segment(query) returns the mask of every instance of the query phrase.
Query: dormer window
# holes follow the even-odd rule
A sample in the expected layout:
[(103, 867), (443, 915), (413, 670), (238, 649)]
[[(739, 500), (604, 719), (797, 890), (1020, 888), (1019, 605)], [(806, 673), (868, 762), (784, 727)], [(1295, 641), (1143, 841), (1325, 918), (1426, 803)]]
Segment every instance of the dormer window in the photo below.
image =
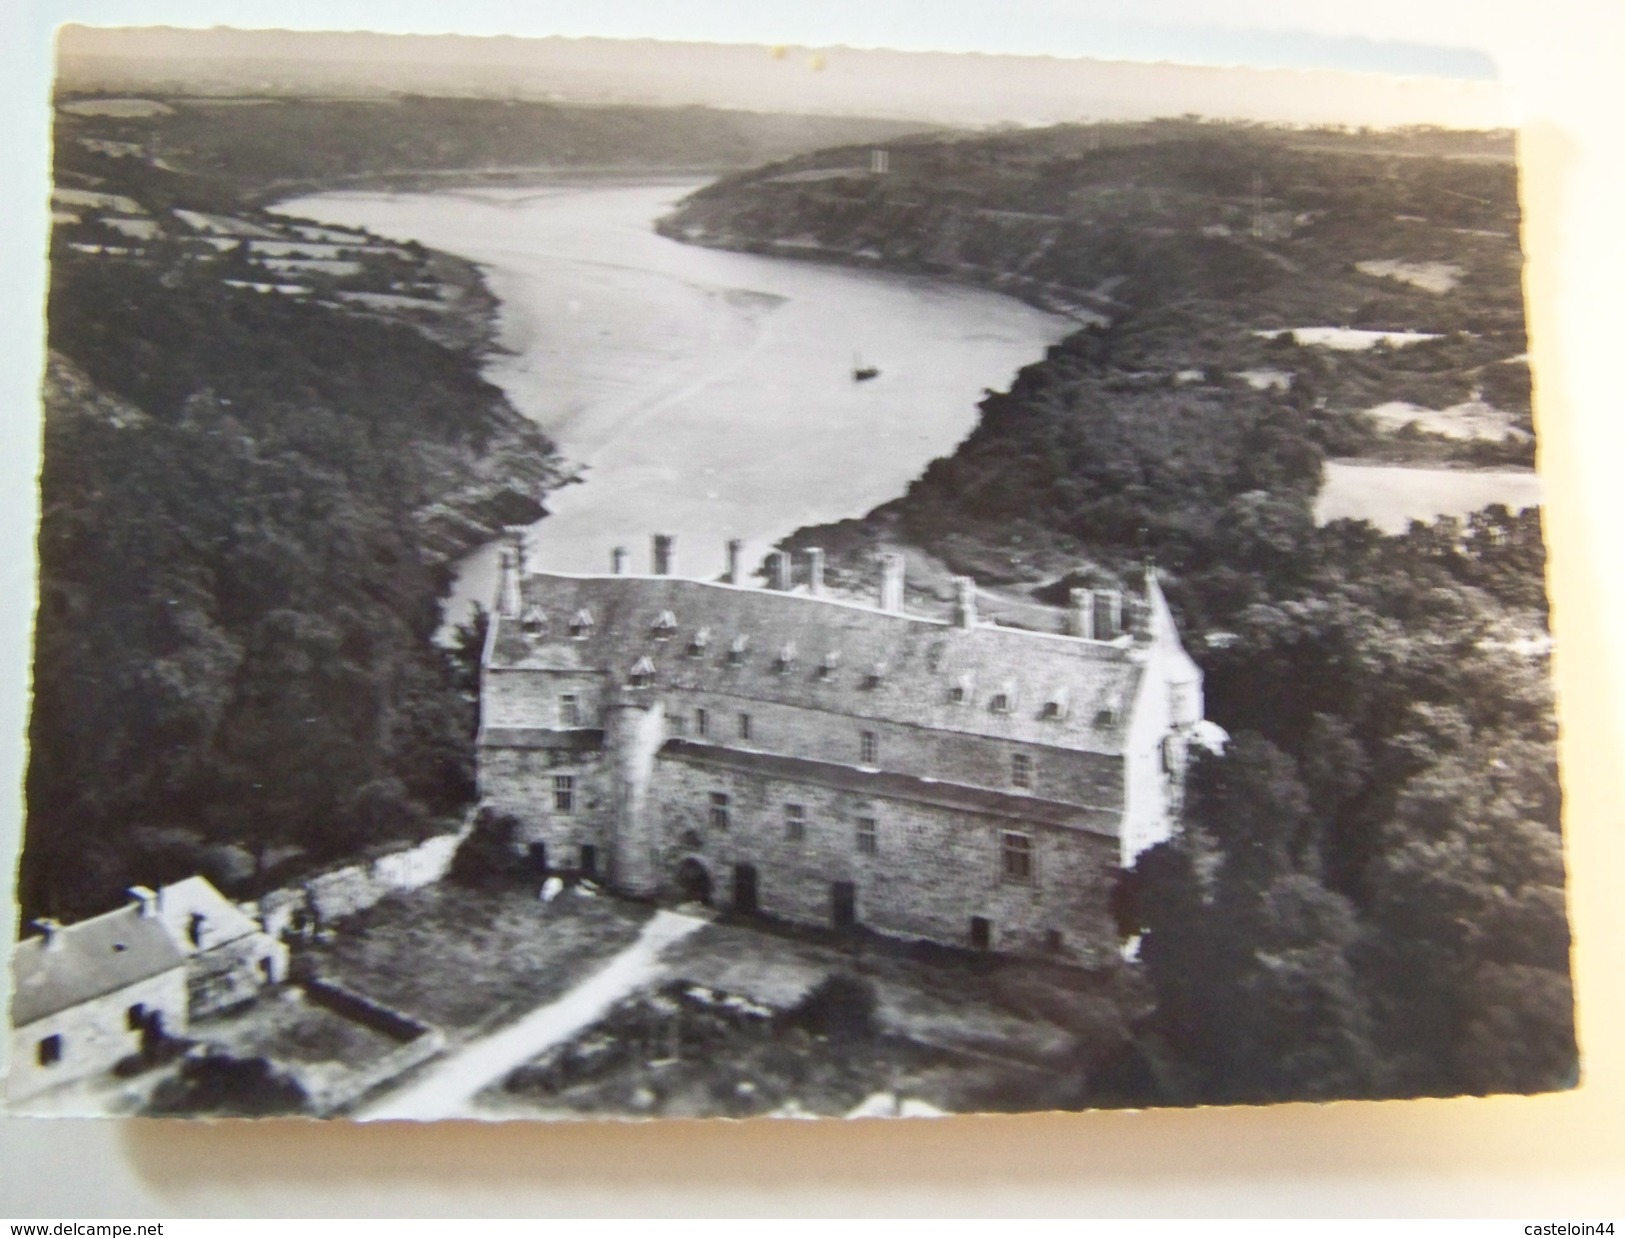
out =
[(1068, 713), (1068, 694), (1064, 688), (1060, 688), (1051, 693), (1046, 699), (1041, 710), (1041, 717), (1048, 721), (1061, 721), (1065, 719)]
[(776, 660), (776, 667), (779, 673), (783, 674), (788, 673), (793, 668), (797, 658), (797, 650), (794, 642), (787, 642), (779, 651)]
[(688, 654), (692, 657), (699, 657), (704, 655), (710, 645), (711, 635), (710, 627), (701, 627), (695, 632), (688, 645)]
[(1107, 725), (1116, 725), (1119, 721), (1122, 709), (1122, 696), (1121, 689), (1114, 688), (1104, 696), (1098, 716), (1101, 723)]
[(826, 652), (821, 661), (818, 673), (820, 679), (825, 680), (833, 679), (839, 668), (841, 653), (837, 650)]
[(877, 689), (884, 684), (889, 669), (885, 661), (878, 661), (871, 666), (865, 678), (865, 686), (870, 689)]
[(583, 608), (576, 611), (570, 622), (570, 631), (572, 638), (580, 640), (590, 636), (594, 625), (594, 620), (589, 610)]
[(1013, 686), (1007, 682), (991, 697), (989, 707), (991, 712), (997, 714), (1009, 714), (1014, 711), (1016, 698)]
[(546, 614), (539, 605), (533, 603), (524, 610), (520, 621), (522, 630), (526, 635), (535, 636), (545, 633), (547, 626)]
[(647, 687), (653, 684), (656, 672), (652, 660), (647, 656), (642, 656), (632, 667), (630, 677), (631, 686), (638, 688)]
[(741, 635), (735, 637), (730, 646), (728, 658), (730, 664), (735, 666), (742, 665), (748, 652), (749, 640), (748, 635)]
[(974, 694), (974, 684), (972, 676), (967, 674), (959, 677), (951, 687), (949, 691), (949, 698), (951, 704), (963, 704), (971, 700)]
[(652, 634), (655, 639), (662, 640), (669, 639), (676, 631), (677, 623), (674, 613), (668, 609), (660, 612), (652, 626)]

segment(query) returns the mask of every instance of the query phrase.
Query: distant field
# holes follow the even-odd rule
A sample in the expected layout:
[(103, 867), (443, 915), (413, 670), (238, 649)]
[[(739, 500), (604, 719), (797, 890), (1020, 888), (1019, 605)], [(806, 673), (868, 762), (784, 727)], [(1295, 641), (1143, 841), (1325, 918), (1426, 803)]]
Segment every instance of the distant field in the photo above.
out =
[(1365, 519), (1387, 532), (1402, 532), (1412, 519), (1429, 520), (1442, 515), (1462, 516), (1498, 501), (1514, 511), (1542, 502), (1541, 480), (1535, 472), (1523, 470), (1483, 471), (1328, 462), (1325, 467), (1325, 482), (1315, 506), (1316, 521), (1323, 524), (1339, 518)]

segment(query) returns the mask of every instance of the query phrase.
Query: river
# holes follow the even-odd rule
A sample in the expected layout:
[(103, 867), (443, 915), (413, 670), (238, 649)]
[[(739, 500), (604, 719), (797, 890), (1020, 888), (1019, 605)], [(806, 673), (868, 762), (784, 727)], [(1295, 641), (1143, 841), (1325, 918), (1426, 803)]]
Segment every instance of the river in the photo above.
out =
[[(901, 494), (931, 459), (951, 452), (973, 427), (984, 388), (999, 388), (1073, 328), (1069, 321), (1001, 295), (934, 280), (699, 248), (655, 234), (651, 223), (702, 181), (647, 184), (574, 183), (526, 188), (482, 188), (421, 193), (327, 193), (282, 203), (282, 212), (446, 250), (479, 262), (500, 305), (500, 345), (486, 361), (485, 375), (552, 436), (567, 459), (586, 466), (585, 484), (565, 487), (548, 498), (549, 515), (526, 535), (530, 566), (565, 571), (607, 571), (613, 545), (630, 546), (635, 570), (647, 570), (650, 534), (674, 534), (684, 575), (720, 573), (728, 537), (744, 538), (748, 563), (800, 526), (857, 516)], [(470, 597), (489, 604), (495, 582), (493, 547), (465, 561), (449, 615), (462, 614)], [(854, 382), (852, 370), (857, 357), (881, 370), (873, 381)]]
[[(612, 546), (630, 546), (635, 570), (647, 570), (650, 534), (674, 534), (684, 575), (720, 573), (727, 538), (743, 538), (749, 563), (798, 527), (853, 517), (900, 495), (931, 459), (951, 452), (972, 428), (983, 388), (999, 388), (1073, 328), (1071, 322), (1008, 297), (943, 281), (688, 246), (659, 236), (651, 224), (703, 181), (636, 183), (577, 181), (522, 188), (470, 188), (422, 193), (332, 192), (284, 202), (282, 212), (448, 251), (479, 262), (500, 305), (499, 347), (485, 361), (485, 375), (552, 436), (567, 459), (584, 467), (585, 484), (562, 488), (547, 499), (550, 515), (527, 530), (530, 566), (570, 572), (607, 571)], [(1411, 468), (1332, 462), (1316, 508), (1317, 519), (1365, 518), (1394, 533), (1412, 519), (1467, 512), (1499, 500), (1514, 508), (1540, 500), (1534, 473)], [(462, 563), (447, 618), (460, 619), (473, 599), (489, 604), (495, 588), (496, 547), (485, 547)], [(852, 370), (859, 357), (882, 371), (873, 381), (854, 382)]]

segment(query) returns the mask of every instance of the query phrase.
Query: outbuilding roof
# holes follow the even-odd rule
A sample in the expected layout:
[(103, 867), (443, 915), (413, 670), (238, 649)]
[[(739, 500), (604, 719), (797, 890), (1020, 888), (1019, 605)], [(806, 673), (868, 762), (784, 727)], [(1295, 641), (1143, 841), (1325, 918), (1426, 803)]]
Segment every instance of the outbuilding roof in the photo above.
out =
[(235, 941), (260, 931), (259, 925), (241, 909), (201, 876), (193, 876), (159, 889), (157, 900), (157, 912), (170, 936), (184, 952), (201, 952)]
[[(859, 718), (1114, 755), (1123, 751), (1129, 720), (1112, 704), (1135, 699), (1144, 657), (1130, 637), (1098, 641), (984, 625), (968, 627), (824, 597), (662, 576), (578, 576), (538, 572), (522, 580), (524, 610), (539, 606), (551, 622), (527, 635), (518, 620), (497, 618), (487, 666), (491, 671), (529, 670), (602, 673), (613, 687), (630, 685), (634, 666), (653, 666), (653, 689), (711, 693), (833, 711)], [(669, 636), (660, 634), (656, 621), (668, 612), (677, 627)], [(806, 654), (787, 665), (779, 655), (786, 647)], [(569, 617), (590, 612), (592, 625), (570, 625)], [(1045, 709), (1058, 695), (1068, 703), (1064, 710)]]
[(185, 965), (181, 951), (157, 916), (145, 916), (133, 905), (53, 930), (54, 940), (48, 948), (43, 937), (27, 938), (16, 945), (13, 964), (12, 1026), (22, 1026)]

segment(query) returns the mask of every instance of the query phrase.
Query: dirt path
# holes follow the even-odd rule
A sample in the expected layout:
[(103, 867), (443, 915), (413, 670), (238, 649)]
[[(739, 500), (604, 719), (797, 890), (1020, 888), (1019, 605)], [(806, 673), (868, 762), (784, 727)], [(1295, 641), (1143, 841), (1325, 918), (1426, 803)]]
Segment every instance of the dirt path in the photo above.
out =
[(434, 1120), (463, 1114), (475, 1095), (541, 1053), (566, 1040), (601, 1018), (610, 1008), (658, 976), (660, 955), (670, 946), (709, 923), (703, 918), (661, 910), (645, 925), (638, 938), (585, 981), (501, 1031), (472, 1042), (435, 1063), (405, 1087), (366, 1106), (355, 1115), (360, 1120)]

